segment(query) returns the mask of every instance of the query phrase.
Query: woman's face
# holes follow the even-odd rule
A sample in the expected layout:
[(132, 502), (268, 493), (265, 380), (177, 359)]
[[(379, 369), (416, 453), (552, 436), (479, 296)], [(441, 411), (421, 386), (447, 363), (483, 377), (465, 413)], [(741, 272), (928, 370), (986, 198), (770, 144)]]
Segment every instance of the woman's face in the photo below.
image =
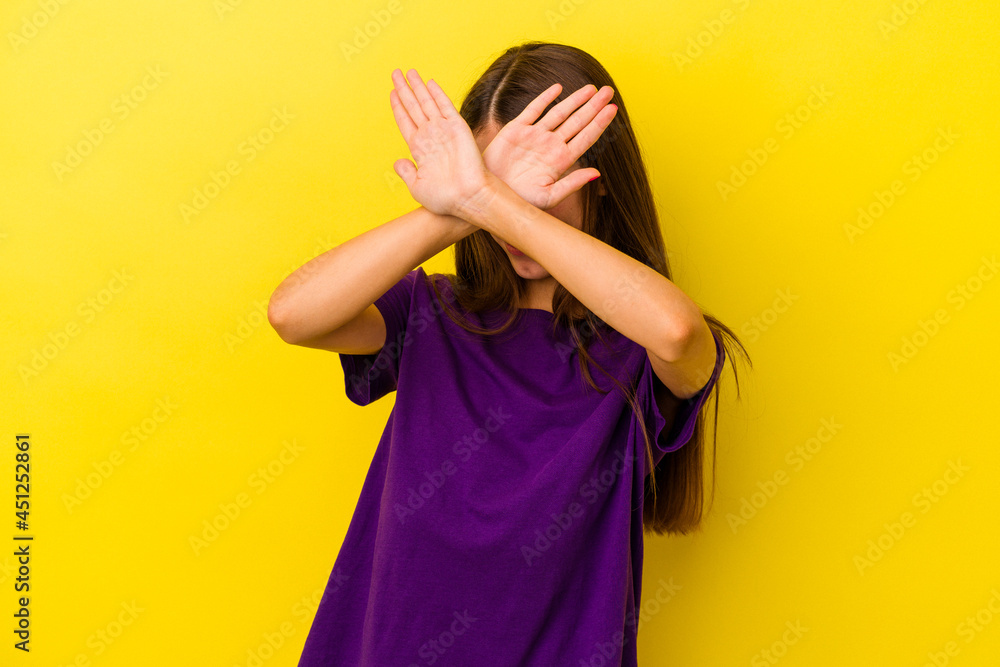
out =
[[(549, 276), (548, 272), (539, 264), (526, 255), (512, 252), (506, 241), (491, 232), (490, 234), (507, 255), (514, 269), (524, 279), (537, 279)], [(555, 206), (544, 210), (550, 215), (578, 229), (582, 229), (582, 196), (578, 190), (569, 195)], [(498, 125), (488, 125), (474, 137), (482, 153), (500, 130)], [(562, 176), (580, 168), (578, 160)]]

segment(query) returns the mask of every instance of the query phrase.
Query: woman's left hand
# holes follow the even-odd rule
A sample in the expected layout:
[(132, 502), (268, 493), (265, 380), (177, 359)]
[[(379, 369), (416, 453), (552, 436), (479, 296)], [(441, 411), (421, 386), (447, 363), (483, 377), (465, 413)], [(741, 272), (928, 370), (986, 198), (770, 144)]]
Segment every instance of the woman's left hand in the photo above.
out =
[(600, 172), (592, 167), (569, 170), (603, 133), (617, 113), (617, 106), (609, 103), (615, 93), (609, 85), (598, 90), (593, 84), (582, 87), (557, 104), (540, 119), (539, 115), (561, 93), (562, 85), (555, 83), (529, 103), (520, 114), (501, 128), (483, 153), (484, 162), (490, 173), (496, 176), (526, 201), (542, 210), (551, 208), (592, 180), (600, 176)]
[(390, 93), (390, 101), (396, 122), (409, 148), (414, 161), (403, 158), (394, 163), (394, 169), (404, 182), (414, 199), (430, 211), (442, 215), (457, 215), (467, 203), (475, 201), (487, 193), (490, 175), (487, 171), (482, 156), (469, 126), (437, 83), (430, 78), (426, 86), (415, 69), (408, 71), (409, 86), (398, 68), (392, 72), (394, 88)]

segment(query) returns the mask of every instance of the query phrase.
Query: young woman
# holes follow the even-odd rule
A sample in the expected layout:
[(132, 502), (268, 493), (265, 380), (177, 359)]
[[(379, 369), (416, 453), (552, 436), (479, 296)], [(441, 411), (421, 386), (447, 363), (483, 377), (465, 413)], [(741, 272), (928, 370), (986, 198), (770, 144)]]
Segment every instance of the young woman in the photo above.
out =
[[(364, 406), (394, 390), (397, 396), (300, 658), (299, 667), (449, 665), (530, 666), (635, 665), (644, 531), (685, 533), (700, 526), (702, 503), (702, 408), (716, 385), (727, 355), (722, 336), (738, 339), (672, 283), (652, 194), (624, 104), (606, 70), (586, 52), (566, 45), (530, 42), (509, 49), (485, 71), (457, 110), (436, 82), (394, 70), (390, 101), (396, 122), (414, 158), (393, 165), (420, 207), (343, 243), (304, 265), (279, 285), (271, 299), (268, 319), (285, 342), (339, 352), (349, 400)], [(428, 274), (419, 265), (454, 243), (456, 274)]]

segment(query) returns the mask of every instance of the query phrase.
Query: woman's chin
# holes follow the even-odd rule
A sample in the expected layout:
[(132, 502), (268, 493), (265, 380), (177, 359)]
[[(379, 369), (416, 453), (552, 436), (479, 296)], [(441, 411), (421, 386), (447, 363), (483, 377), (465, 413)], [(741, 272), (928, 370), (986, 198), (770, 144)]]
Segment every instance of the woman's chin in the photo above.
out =
[(527, 279), (541, 279), (549, 276), (546, 270), (534, 261), (526, 257), (512, 257), (511, 261), (516, 273), (522, 278)]

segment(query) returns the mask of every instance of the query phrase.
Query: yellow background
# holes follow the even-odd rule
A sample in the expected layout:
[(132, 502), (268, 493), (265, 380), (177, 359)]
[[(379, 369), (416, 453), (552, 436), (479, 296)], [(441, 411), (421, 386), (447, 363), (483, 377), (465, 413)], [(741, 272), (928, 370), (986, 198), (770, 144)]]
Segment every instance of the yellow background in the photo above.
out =
[[(0, 587), (0, 665), (249, 665), (262, 649), (268, 666), (295, 665), (394, 397), (362, 409), (347, 401), (337, 355), (284, 344), (265, 321), (264, 306), (277, 283), (310, 258), (416, 206), (391, 166), (407, 153), (388, 107), (392, 68), (412, 68), (440, 82), (457, 105), (476, 76), (506, 47), (529, 38), (579, 45), (599, 59), (616, 79), (646, 154), (678, 285), (739, 333), (756, 367), (740, 367), (742, 399), (737, 402), (731, 369), (722, 376), (717, 496), (702, 535), (646, 539), (641, 665), (923, 665), (936, 653), (938, 664), (994, 665), (1000, 653), (997, 390), (1000, 282), (984, 262), (997, 255), (998, 57), (999, 10), (994, 2), (630, 2), (594, 0), (476, 5), (407, 0), (324, 3), (15, 0), (0, 8), (0, 260), (5, 323), (0, 332), (3, 354)], [(14, 651), (13, 460), (16, 433), (32, 435), (31, 653)], [(181, 213), (217, 174), (232, 160), (240, 169), (195, 216)], [(199, 550), (190, 541), (240, 499), (251, 502)], [(849, 235), (859, 210), (890, 199), (894, 180), (899, 191), (862, 234)], [(344, 51), (380, 10), (386, 22), (349, 58)], [(424, 265), (428, 272), (453, 270), (450, 249)], [(750, 175), (725, 198), (718, 187), (737, 170)], [(87, 154), (69, 171), (56, 166), (80, 145)], [(269, 142), (253, 155), (241, 145), (253, 135)], [(794, 450), (812, 445), (815, 454), (799, 463)], [(917, 354), (894, 366), (909, 340)], [(808, 107), (814, 86), (830, 95)], [(796, 128), (781, 121), (797, 111), (803, 119)], [(744, 164), (766, 146), (767, 162)], [(265, 482), (257, 470), (281, 471)]]

